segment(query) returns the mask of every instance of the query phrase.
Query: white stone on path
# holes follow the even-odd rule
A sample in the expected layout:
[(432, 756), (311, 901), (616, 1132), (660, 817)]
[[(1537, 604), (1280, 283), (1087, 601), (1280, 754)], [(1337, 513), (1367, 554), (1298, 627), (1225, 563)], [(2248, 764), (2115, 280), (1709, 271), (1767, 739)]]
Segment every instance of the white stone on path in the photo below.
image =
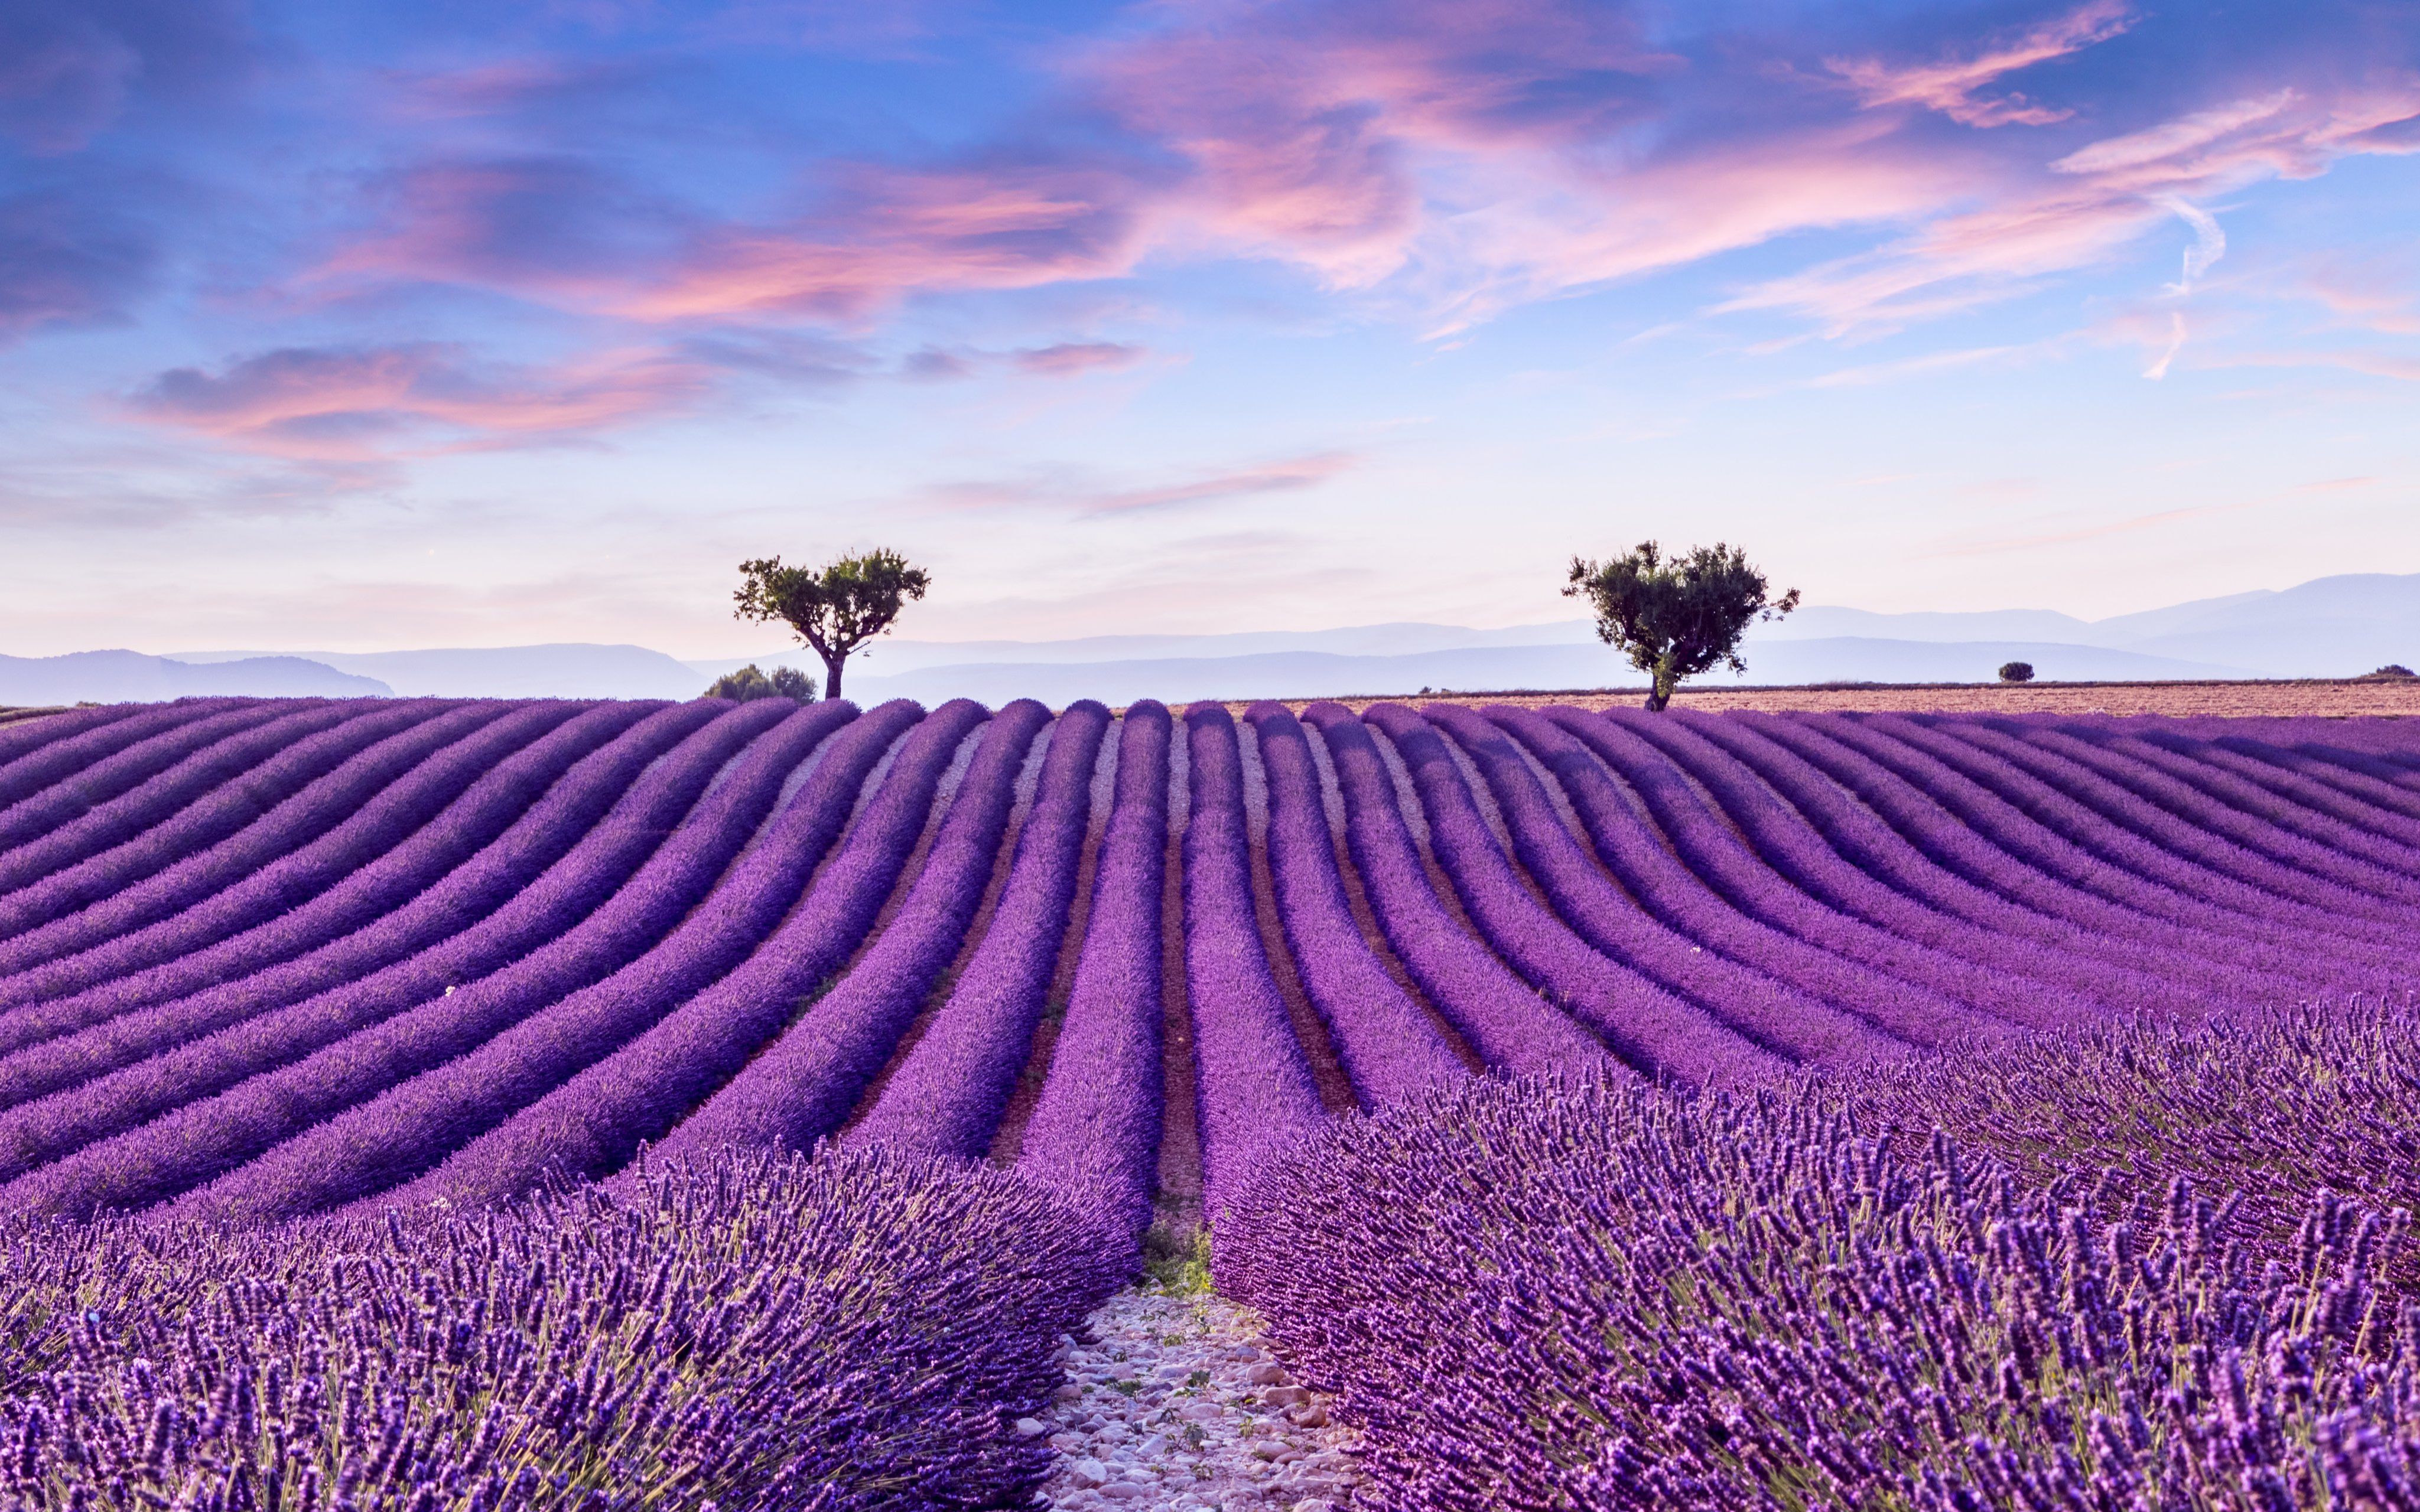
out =
[(1140, 1512), (1332, 1512), (1345, 1504), (1359, 1475), (1350, 1454), (1357, 1436), (1330, 1420), (1324, 1398), (1296, 1384), (1261, 1343), (1258, 1319), (1249, 1310), (1214, 1295), (1172, 1295), (1148, 1285), (1118, 1293), (1089, 1319), (1087, 1343), (1063, 1342), (1063, 1360), (1069, 1381), (1037, 1425), (1060, 1457), (1044, 1488), (1047, 1505), (1074, 1512), (1136, 1509)]

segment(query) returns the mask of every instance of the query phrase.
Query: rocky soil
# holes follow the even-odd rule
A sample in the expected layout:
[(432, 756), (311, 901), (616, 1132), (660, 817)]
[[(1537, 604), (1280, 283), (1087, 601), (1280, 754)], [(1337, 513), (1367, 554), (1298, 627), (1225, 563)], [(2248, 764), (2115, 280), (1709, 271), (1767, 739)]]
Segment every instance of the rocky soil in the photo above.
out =
[(1092, 1316), (1086, 1336), (1063, 1342), (1068, 1380), (1046, 1418), (1020, 1421), (1019, 1431), (1047, 1437), (1060, 1458), (1045, 1490), (1047, 1505), (1067, 1509), (1135, 1508), (1159, 1512), (1332, 1512), (1344, 1506), (1357, 1478), (1350, 1432), (1329, 1420), (1325, 1400), (1294, 1381), (1258, 1339), (1258, 1321), (1249, 1311), (1209, 1293), (1177, 1296), (1150, 1286), (1119, 1293)]

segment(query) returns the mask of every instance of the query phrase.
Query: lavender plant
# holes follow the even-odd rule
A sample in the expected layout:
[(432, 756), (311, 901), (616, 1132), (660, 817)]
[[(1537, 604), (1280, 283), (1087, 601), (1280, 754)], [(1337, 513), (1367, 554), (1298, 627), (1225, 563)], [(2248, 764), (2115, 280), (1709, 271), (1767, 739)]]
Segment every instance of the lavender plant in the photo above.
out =
[(1059, 1380), (1054, 1343), (1115, 1282), (1124, 1258), (1050, 1196), (1012, 1176), (872, 1151), (810, 1164), (796, 1156), (724, 1152), (693, 1165), (655, 1165), (615, 1196), (586, 1188), (500, 1213), (418, 1212), (264, 1233), (192, 1226), (15, 1227), (6, 1238), (8, 1349), (0, 1358), (0, 1504), (21, 1509), (277, 1508), (282, 1512), (492, 1512), (504, 1508), (701, 1512), (953, 1508), (1022, 1504), (1044, 1475), (1049, 1451), (1014, 1430)]
[[(1593, 1079), (1474, 1083), (1335, 1130), (1257, 1177), (1219, 1237), (1219, 1284), (1264, 1310), (1283, 1352), (1366, 1428), (1367, 1504), (1385, 1508), (2237, 1508), (2260, 1511), (2412, 1505), (2420, 1473), (2420, 1311), (2393, 1305), (2407, 1221), (2299, 1184), (2318, 1167), (2395, 1172), (2370, 1197), (2403, 1202), (2414, 1194), (2406, 1139), (2415, 1083), (2374, 1075), (2361, 1088), (2395, 1099), (2395, 1138), (2350, 1134), (2333, 1096), (2282, 1107), (2272, 1127), (2367, 1145), (2366, 1152), (2280, 1178), (2265, 1222), (2242, 1233), (2239, 1168), (2224, 1156), (2133, 1185), (2036, 1168), (2040, 1185), (1947, 1134), (1895, 1138), (1862, 1089), (1925, 1085), (1923, 1071), (1890, 1066), (1690, 1098)], [(2167, 1064), (2105, 1052), (2086, 1064), (2122, 1086), (2099, 1099), (2156, 1119), (2172, 1102), (2178, 1063), (2228, 1066), (2231, 1093), (2285, 1093), (2310, 1066), (2410, 1041), (2408, 1018), (2389, 1036), (2374, 1025), (2322, 1042), (2255, 1035), (2204, 1041)], [(1935, 1106), (2007, 1074), (2006, 1050), (1941, 1061)], [(2090, 1120), (2098, 1105), (2060, 1106), (2055, 1072), (2013, 1101)]]

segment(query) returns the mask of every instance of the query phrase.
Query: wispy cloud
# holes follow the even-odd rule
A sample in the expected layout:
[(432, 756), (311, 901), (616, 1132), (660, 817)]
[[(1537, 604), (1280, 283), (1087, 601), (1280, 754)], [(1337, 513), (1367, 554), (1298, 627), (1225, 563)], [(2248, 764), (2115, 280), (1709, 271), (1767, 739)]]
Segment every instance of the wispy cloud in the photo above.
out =
[(2073, 109), (2040, 105), (2014, 92), (1995, 99), (1977, 99), (1977, 92), (2009, 73), (2068, 55), (2126, 31), (2136, 19), (2124, 0), (2093, 0), (2070, 13), (2037, 23), (2011, 38), (1990, 41), (1970, 56), (1913, 65), (1895, 65), (1877, 58), (1825, 58), (1824, 67), (1854, 89), (1866, 108), (1910, 104), (1935, 110), (1962, 125), (1986, 128), (2009, 125), (2047, 126), (2071, 117)]
[(1151, 484), (1123, 484), (1105, 481), (1070, 469), (1016, 478), (959, 482), (935, 486), (923, 492), (925, 500), (951, 509), (1048, 509), (1088, 517), (1125, 517), (1219, 501), (1310, 489), (1357, 466), (1361, 458), (1350, 452), (1322, 451), (1258, 464), (1205, 471)]
[(243, 451), (294, 460), (353, 464), (419, 455), (549, 443), (672, 409), (695, 398), (707, 384), (706, 369), (660, 351), (609, 352), (550, 369), (526, 370), (483, 365), (460, 348), (438, 343), (380, 347), (284, 348), (240, 360), (215, 375), (190, 366), (164, 372), (127, 402), (128, 412), (144, 421), (204, 435)]

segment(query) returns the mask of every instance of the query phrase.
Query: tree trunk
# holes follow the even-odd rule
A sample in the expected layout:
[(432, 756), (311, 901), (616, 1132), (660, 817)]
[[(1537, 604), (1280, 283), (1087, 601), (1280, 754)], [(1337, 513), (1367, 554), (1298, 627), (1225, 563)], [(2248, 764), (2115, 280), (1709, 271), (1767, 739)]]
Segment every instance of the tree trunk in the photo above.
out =
[(1677, 679), (1672, 675), (1668, 663), (1660, 661), (1652, 673), (1653, 681), (1643, 707), (1649, 712), (1660, 713), (1665, 710), (1676, 687)]
[(823, 658), (827, 671), (827, 680), (823, 697), (829, 700), (838, 700), (842, 695), (843, 671), (846, 657), (844, 653), (839, 655), (825, 655)]

